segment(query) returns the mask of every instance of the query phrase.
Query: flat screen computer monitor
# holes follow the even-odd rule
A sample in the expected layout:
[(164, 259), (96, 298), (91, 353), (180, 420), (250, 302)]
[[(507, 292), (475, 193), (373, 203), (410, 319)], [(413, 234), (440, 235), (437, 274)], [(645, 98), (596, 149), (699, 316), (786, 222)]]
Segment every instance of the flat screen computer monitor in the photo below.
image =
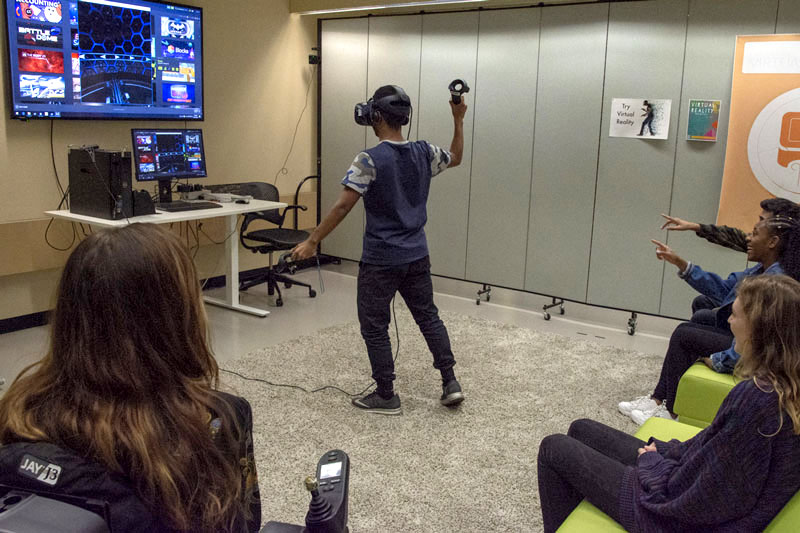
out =
[(159, 203), (171, 203), (171, 189), (173, 180), (207, 177), (202, 131), (201, 129), (132, 129), (132, 147), (134, 171), (137, 181), (159, 181)]
[(7, 40), (7, 90), (11, 103), (11, 117), (17, 119), (88, 119), (203, 120), (203, 23), (202, 8), (164, 1), (138, 0), (4, 0)]

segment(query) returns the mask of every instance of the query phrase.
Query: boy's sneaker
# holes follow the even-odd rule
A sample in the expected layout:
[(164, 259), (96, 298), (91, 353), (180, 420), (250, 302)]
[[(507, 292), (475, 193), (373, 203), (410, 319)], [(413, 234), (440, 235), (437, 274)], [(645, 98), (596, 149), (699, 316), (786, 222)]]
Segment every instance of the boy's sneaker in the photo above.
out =
[(401, 415), (401, 404), (399, 396), (395, 394), (388, 400), (380, 396), (377, 391), (373, 392), (360, 398), (351, 399), (351, 403), (355, 406), (368, 412), (387, 415)]
[(644, 412), (653, 410), (659, 405), (648, 395), (639, 397), (629, 402), (619, 402), (618, 407), (620, 413), (630, 417), (633, 410), (638, 410)]
[(674, 420), (664, 404), (663, 403), (654, 409), (648, 411), (634, 410), (632, 411), (631, 416), (634, 422), (641, 426), (645, 421), (652, 417), (665, 418), (665, 419)]
[(460, 386), (457, 380), (453, 379), (443, 386), (443, 392), (439, 402), (444, 406), (453, 407), (464, 401), (464, 395)]

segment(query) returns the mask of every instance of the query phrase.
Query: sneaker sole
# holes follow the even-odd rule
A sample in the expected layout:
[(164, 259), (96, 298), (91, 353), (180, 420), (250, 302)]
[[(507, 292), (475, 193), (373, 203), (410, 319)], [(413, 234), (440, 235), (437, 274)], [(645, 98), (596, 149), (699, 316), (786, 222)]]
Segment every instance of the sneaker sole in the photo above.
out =
[(370, 413), (386, 415), (391, 416), (401, 415), (402, 411), (400, 407), (394, 408), (378, 408), (366, 406), (362, 404), (355, 402), (350, 403), (362, 411)]
[(449, 395), (445, 398), (440, 400), (441, 405), (450, 407), (455, 406), (463, 402), (465, 398), (462, 392), (457, 392)]

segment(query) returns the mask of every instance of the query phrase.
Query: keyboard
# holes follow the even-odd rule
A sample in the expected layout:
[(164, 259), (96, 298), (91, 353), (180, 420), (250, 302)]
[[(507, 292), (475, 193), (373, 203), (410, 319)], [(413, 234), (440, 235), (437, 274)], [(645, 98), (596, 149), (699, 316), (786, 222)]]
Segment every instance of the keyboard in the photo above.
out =
[(215, 202), (197, 201), (191, 201), (193, 202), (179, 200), (167, 203), (156, 203), (155, 208), (162, 211), (171, 212), (176, 212), (207, 209), (214, 208), (220, 208), (223, 206)]

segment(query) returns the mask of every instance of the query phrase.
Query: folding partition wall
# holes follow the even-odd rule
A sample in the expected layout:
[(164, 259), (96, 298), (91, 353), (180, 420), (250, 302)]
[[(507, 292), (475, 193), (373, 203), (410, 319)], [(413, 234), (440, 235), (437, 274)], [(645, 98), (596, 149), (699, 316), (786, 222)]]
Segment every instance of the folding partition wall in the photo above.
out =
[[(641, 1), (326, 20), (321, 21), (321, 192), (323, 215), (339, 195), (341, 178), (357, 153), (377, 142), (371, 130), (353, 123), (353, 105), (366, 99), (382, 84), (402, 85), (415, 104), (409, 137), (448, 147), (453, 133), (447, 86), (456, 77), (469, 83), (463, 164), (433, 178), (426, 227), (434, 274), (553, 296), (584, 303), (664, 316), (687, 317), (694, 292), (675, 276), (675, 268), (657, 261), (650, 239), (666, 240), (676, 251), (704, 267), (724, 274), (746, 267), (745, 255), (716, 247), (690, 234), (659, 232), (661, 212), (700, 222), (713, 222), (717, 211), (725, 150), (735, 35), (795, 31), (800, 25), (800, 3), (789, 0), (654, 0)], [(612, 98), (672, 99), (668, 141), (608, 137)], [(686, 142), (689, 99), (721, 99), (719, 143)], [(356, 261), (360, 256), (364, 219), (361, 203), (323, 243), (324, 253)]]

